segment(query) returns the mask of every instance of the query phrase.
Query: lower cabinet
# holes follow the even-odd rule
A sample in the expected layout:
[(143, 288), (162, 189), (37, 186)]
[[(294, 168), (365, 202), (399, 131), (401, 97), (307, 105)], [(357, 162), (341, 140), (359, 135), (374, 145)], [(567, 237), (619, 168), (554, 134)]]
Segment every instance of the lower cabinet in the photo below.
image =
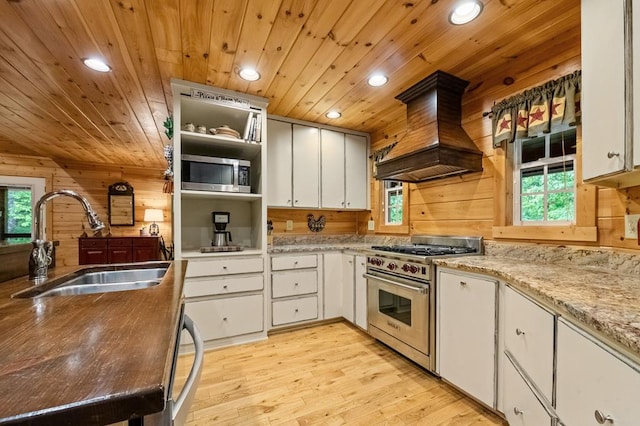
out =
[(271, 285), (270, 289), (271, 301), (271, 326), (276, 327), (314, 320), (323, 319), (319, 307), (319, 297), (318, 254), (297, 254), (295, 255), (271, 256)]
[(121, 263), (140, 262), (160, 260), (159, 241), (158, 237), (81, 237), (78, 239), (79, 259), (79, 265), (90, 264), (106, 264)]
[(504, 412), (506, 418), (510, 426), (554, 426), (554, 421), (542, 404), (537, 398), (533, 390), (528, 386), (528, 382), (517, 370), (511, 359), (507, 358), (504, 367), (504, 387), (505, 391), (503, 400)]
[(557, 412), (561, 421), (567, 426), (580, 426), (604, 424), (619, 426), (634, 426), (640, 424), (640, 366), (613, 350), (561, 318), (558, 322), (557, 362)]
[[(185, 276), (185, 313), (191, 317), (200, 331), (207, 346), (220, 346), (230, 343), (239, 343), (266, 337), (264, 322), (264, 262), (262, 257), (220, 257), (189, 259)], [(191, 345), (192, 341), (188, 337), (181, 341), (181, 345)]]
[(496, 336), (497, 324), (496, 308), (498, 283), (493, 280), (439, 268), (437, 279), (437, 352), (436, 357), (437, 369), (441, 377), (483, 403), (490, 407), (496, 408), (497, 368), (497, 340)]

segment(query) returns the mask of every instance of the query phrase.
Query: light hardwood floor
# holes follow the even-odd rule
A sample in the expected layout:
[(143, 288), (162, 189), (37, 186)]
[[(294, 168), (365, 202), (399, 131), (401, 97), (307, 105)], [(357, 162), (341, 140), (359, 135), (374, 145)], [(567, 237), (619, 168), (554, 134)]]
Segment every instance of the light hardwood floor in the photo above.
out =
[[(206, 352), (203, 372), (196, 396), (187, 419), (187, 425), (458, 425), (507, 425), (504, 421), (345, 321), (272, 335), (266, 341), (214, 350)], [(178, 364), (176, 387), (181, 388), (192, 361), (191, 355), (182, 355)]]

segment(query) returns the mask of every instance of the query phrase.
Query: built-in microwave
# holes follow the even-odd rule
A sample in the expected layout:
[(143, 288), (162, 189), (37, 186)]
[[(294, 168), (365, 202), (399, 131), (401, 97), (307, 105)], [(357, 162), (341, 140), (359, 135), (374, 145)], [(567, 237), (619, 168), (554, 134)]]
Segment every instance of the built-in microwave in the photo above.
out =
[(182, 189), (224, 192), (232, 192), (251, 193), (250, 178), (250, 162), (245, 160), (214, 157), (184, 154), (181, 158), (182, 172)]

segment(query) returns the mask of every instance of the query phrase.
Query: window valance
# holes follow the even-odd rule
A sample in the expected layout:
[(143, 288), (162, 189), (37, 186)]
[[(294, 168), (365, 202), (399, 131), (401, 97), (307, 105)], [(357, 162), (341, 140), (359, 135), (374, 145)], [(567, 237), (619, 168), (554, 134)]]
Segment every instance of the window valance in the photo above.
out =
[(526, 137), (534, 137), (542, 133), (549, 133), (562, 126), (575, 126), (580, 120), (581, 71), (577, 70), (573, 73), (548, 82), (501, 101), (492, 107), (493, 133), (493, 147), (500, 147), (503, 142), (512, 143), (515, 138)]

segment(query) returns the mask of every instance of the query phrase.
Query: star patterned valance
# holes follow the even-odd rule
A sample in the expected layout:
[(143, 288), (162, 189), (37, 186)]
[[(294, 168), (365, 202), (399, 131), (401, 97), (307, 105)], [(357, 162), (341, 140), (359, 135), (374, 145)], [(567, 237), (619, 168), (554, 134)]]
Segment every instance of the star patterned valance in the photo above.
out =
[(492, 107), (493, 131), (493, 147), (499, 147), (504, 142), (513, 142), (515, 138), (528, 137), (534, 137), (542, 133), (552, 132), (556, 127), (569, 125), (574, 126), (579, 122), (580, 114), (580, 101), (581, 71), (579, 70), (562, 77), (503, 100)]

